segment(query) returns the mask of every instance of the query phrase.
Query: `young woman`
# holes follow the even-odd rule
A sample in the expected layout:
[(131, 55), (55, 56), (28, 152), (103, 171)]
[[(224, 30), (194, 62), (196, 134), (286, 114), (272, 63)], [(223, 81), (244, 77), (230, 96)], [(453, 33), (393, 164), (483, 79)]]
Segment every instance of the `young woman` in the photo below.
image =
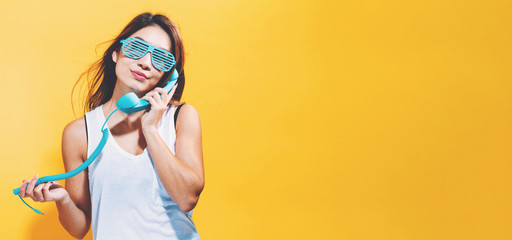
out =
[[(86, 170), (75, 176), (66, 180), (65, 188), (55, 181), (36, 185), (37, 175), (31, 180), (24, 180), (20, 192), (20, 197), (29, 197), (38, 202), (56, 201), (60, 222), (73, 237), (84, 238), (92, 223), (93, 239), (200, 239), (191, 217), (205, 184), (202, 154), (201, 128), (198, 112), (190, 104), (179, 104), (185, 83), (184, 67), (184, 49), (178, 29), (167, 17), (159, 14), (144, 13), (135, 17), (113, 41), (100, 60), (88, 70), (98, 70), (90, 85), (85, 116), (68, 123), (63, 132), (62, 147), (63, 160), (66, 172), (73, 170), (85, 161), (99, 144), (102, 135), (101, 128), (108, 115), (116, 109), (116, 104), (120, 97), (129, 92), (135, 92), (138, 97), (147, 100), (151, 105), (150, 109), (129, 114), (119, 111), (115, 112), (105, 125), (109, 132), (109, 138), (101, 153)], [(137, 60), (125, 45), (130, 43), (147, 48), (148, 52)], [(167, 83), (174, 69), (179, 73), (177, 85), (168, 93), (161, 88)], [(170, 70), (162, 68), (159, 63), (174, 56), (175, 63)]]

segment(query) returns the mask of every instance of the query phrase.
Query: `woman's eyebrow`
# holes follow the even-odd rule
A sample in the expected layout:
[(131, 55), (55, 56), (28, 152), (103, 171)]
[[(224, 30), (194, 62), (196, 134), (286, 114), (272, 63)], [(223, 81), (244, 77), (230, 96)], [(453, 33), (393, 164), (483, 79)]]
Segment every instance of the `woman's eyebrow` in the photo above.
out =
[[(139, 37), (134, 37), (141, 40), (147, 43), (143, 38)], [(167, 51), (171, 51), (165, 48), (161, 48)]]

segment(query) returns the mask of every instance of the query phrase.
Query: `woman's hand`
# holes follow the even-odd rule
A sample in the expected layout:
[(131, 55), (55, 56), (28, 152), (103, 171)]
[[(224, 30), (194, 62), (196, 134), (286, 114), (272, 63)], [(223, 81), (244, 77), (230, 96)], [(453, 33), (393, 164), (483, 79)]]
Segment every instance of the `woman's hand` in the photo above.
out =
[(171, 91), (167, 94), (163, 88), (158, 87), (153, 90), (149, 92), (142, 98), (148, 101), (151, 105), (150, 110), (144, 113), (141, 119), (142, 127), (143, 131), (151, 129), (156, 131), (157, 125), (163, 114), (166, 111), (168, 103), (169, 103), (176, 89), (178, 84), (176, 84)]
[(69, 195), (65, 188), (57, 182), (52, 182), (42, 183), (35, 187), (37, 180), (38, 174), (31, 180), (23, 180), (23, 183), (20, 189), (19, 195), (23, 198), (27, 197), (31, 197), (35, 202), (40, 202), (59, 201), (63, 200)]

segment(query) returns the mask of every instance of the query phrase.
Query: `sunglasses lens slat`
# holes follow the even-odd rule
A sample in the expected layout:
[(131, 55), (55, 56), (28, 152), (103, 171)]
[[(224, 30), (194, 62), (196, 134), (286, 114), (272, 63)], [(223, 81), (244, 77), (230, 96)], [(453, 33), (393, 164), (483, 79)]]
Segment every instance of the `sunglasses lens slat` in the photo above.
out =
[(137, 57), (141, 57), (147, 52), (148, 46), (140, 42), (133, 38), (129, 38), (128, 42), (127, 40), (127, 45), (129, 48)]
[(157, 61), (161, 62), (165, 64), (172, 64), (173, 62), (168, 59), (163, 58), (155, 56), (154, 55), (154, 59)]
[(162, 71), (169, 71), (172, 67), (172, 65), (166, 65), (159, 63), (154, 63), (155, 68)]
[(171, 52), (160, 50), (162, 49), (156, 49), (153, 51), (159, 54), (157, 55), (165, 56), (163, 57), (170, 58), (174, 58), (174, 57)]
[(155, 66), (156, 67), (161, 69), (165, 69), (169, 68), (169, 66), (173, 67), (172, 66), (171, 64), (166, 64), (165, 62), (159, 61), (155, 61), (153, 62)]
[(172, 59), (167, 58), (163, 58), (155, 55), (154, 57), (156, 61), (159, 61), (163, 63), (164, 64), (171, 64), (171, 65), (175, 64), (175, 61), (170, 60)]
[(130, 48), (126, 48), (128, 49), (125, 49), (124, 54), (128, 56), (129, 57), (134, 57), (138, 58), (142, 57), (144, 52), (139, 49)]
[(125, 43), (123, 46), (123, 53), (129, 57), (134, 58), (132, 57), (138, 58), (142, 57), (145, 52), (144, 49), (143, 49), (131, 44), (132, 43)]
[(150, 48), (149, 47), (149, 45), (136, 41), (133, 41), (132, 40), (131, 45), (146, 49)]

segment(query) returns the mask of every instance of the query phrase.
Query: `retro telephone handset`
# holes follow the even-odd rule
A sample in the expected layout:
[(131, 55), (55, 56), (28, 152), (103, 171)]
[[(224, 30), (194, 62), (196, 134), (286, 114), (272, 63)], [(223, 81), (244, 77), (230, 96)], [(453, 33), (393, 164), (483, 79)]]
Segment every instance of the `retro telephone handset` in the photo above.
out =
[[(104, 128), (109, 118), (118, 110), (129, 114), (143, 110), (151, 106), (149, 102), (143, 99), (139, 99), (134, 92), (131, 92), (126, 94), (119, 99), (116, 104), (118, 108), (111, 113), (105, 121), (103, 125), (101, 130), (103, 134), (102, 138), (100, 142), (88, 159), (75, 169), (69, 172), (62, 174), (47, 176), (42, 177), (38, 179), (35, 185), (48, 182), (53, 181), (63, 180), (74, 176), (86, 169), (96, 158), (103, 149), (108, 139), (109, 132), (107, 128)], [(176, 84), (179, 74), (175, 68), (167, 84), (163, 88), (168, 94)], [(13, 189), (14, 195), (18, 195), (23, 202), (29, 207), (37, 213), (44, 215), (39, 209), (35, 209), (30, 206), (19, 196), (20, 188)]]

